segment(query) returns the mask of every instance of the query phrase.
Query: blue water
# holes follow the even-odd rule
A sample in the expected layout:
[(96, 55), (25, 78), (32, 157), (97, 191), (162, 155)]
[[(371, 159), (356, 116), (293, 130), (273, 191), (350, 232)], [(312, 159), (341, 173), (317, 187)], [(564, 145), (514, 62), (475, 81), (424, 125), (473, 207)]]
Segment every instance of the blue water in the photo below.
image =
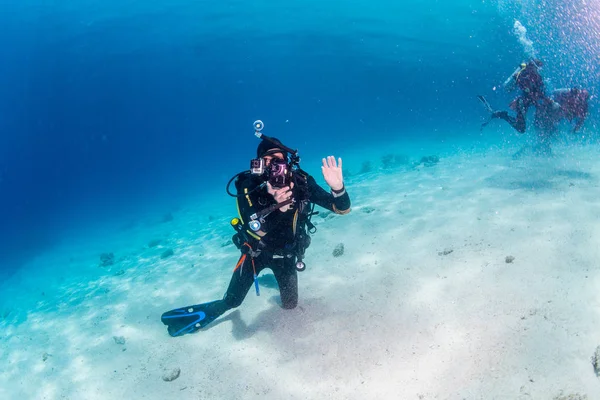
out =
[(348, 147), (381, 146), (400, 136), (435, 142), (440, 132), (453, 132), (452, 141), (471, 141), (484, 115), (474, 95), (488, 93), (496, 104), (506, 104), (511, 98), (492, 91), (526, 56), (512, 29), (516, 18), (525, 26), (539, 56), (547, 61), (546, 77), (557, 87), (581, 84), (596, 95), (599, 81), (599, 55), (598, 5), (581, 1), (477, 1), (473, 0), (347, 1), (217, 1), (64, 1), (0, 0), (0, 207), (0, 268), (4, 274), (23, 268), (39, 254), (74, 236), (84, 237), (106, 227), (126, 225), (145, 212), (166, 213), (190, 199), (222, 192), (229, 177), (246, 168), (257, 143), (251, 128), (255, 118), (265, 120), (267, 133), (279, 137), (306, 157), (320, 157), (324, 151), (338, 154)]

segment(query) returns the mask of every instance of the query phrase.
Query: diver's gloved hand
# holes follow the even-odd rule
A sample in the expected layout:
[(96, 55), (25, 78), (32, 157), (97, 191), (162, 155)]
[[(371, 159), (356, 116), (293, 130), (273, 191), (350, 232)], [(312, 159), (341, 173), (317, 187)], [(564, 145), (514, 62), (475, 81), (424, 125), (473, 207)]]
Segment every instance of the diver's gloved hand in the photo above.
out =
[[(275, 188), (267, 181), (267, 189), (268, 193), (272, 195), (278, 204), (284, 202), (288, 200), (292, 197), (292, 191), (294, 184), (293, 182), (288, 186), (281, 188)], [(288, 211), (292, 207), (292, 203), (291, 203), (279, 208), (279, 211), (284, 212)]]
[(328, 156), (327, 159), (323, 158), (322, 160), (323, 164), (322, 169), (323, 176), (326, 182), (332, 190), (338, 191), (343, 188), (342, 163), (342, 159), (338, 157), (338, 162), (337, 164), (334, 156)]

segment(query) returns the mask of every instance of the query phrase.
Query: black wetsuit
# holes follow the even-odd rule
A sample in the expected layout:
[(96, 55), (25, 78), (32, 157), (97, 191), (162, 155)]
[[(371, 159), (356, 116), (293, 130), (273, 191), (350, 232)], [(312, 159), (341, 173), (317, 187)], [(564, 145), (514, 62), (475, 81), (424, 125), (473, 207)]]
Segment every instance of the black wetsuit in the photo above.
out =
[(492, 114), (492, 118), (499, 118), (504, 120), (520, 133), (526, 132), (526, 115), (528, 110), (531, 106), (542, 105), (550, 100), (546, 97), (544, 81), (539, 71), (538, 62), (534, 61), (530, 61), (522, 68), (511, 75), (510, 82), (521, 90), (521, 94), (510, 103), (509, 107), (517, 113), (515, 117), (509, 115), (507, 111), (497, 111)]
[(234, 271), (227, 290), (223, 299), (207, 304), (209, 314), (220, 315), (230, 309), (240, 306), (254, 282), (254, 274), (258, 275), (265, 268), (271, 268), (277, 281), (280, 291), (282, 306), (287, 309), (296, 308), (298, 297), (298, 285), (296, 263), (311, 242), (307, 232), (307, 225), (311, 226), (309, 216), (314, 204), (339, 214), (349, 213), (351, 204), (349, 196), (345, 190), (335, 195), (326, 191), (316, 183), (314, 178), (301, 170), (297, 170), (294, 174), (293, 196), (297, 201), (290, 210), (283, 212), (276, 209), (265, 217), (258, 231), (262, 236), (251, 230), (249, 224), (252, 215), (275, 204), (273, 196), (268, 193), (266, 187), (256, 189), (264, 181), (249, 173), (241, 174), (236, 181), (236, 187), (238, 191), (238, 205), (239, 215), (242, 222), (242, 232), (234, 236), (234, 241), (242, 251), (251, 249), (259, 254), (252, 258), (250, 253)]
[(583, 125), (588, 115), (589, 109), (589, 104), (590, 95), (588, 91), (584, 89), (574, 88), (569, 89), (562, 89), (556, 90), (553, 94), (554, 101), (560, 104), (560, 117), (571, 122), (575, 121), (576, 123), (572, 131), (573, 133), (578, 131)]

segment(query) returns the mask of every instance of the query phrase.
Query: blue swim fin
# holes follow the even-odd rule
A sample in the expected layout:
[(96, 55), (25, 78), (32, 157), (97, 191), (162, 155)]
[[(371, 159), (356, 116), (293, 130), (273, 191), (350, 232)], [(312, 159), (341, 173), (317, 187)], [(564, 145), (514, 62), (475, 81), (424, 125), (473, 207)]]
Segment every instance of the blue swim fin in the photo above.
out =
[(167, 326), (169, 334), (173, 337), (181, 336), (189, 333), (193, 333), (206, 326), (216, 319), (222, 313), (218, 313), (216, 309), (221, 308), (216, 305), (222, 301), (214, 301), (208, 303), (193, 305), (176, 309), (163, 313), (160, 320)]

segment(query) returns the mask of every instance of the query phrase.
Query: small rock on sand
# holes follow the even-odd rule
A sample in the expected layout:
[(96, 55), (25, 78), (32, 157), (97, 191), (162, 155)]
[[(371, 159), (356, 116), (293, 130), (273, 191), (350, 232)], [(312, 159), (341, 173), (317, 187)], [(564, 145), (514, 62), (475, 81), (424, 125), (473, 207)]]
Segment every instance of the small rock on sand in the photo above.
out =
[(579, 393), (573, 394), (565, 395), (561, 393), (553, 398), (553, 400), (588, 400), (588, 399), (587, 395), (580, 395)]
[(453, 252), (453, 249), (447, 248), (446, 249), (442, 250), (444, 251), (438, 252), (438, 255), (443, 256), (447, 255)]
[(171, 249), (167, 249), (162, 253), (160, 257), (161, 259), (165, 259), (170, 257), (174, 255), (174, 251)]
[(593, 364), (594, 371), (597, 377), (600, 377), (600, 346), (598, 346), (595, 351), (595, 352), (591, 358), (592, 366)]
[(116, 344), (123, 345), (127, 342), (123, 336), (113, 336), (113, 340), (114, 340)]
[(179, 377), (180, 375), (180, 367), (179, 369), (178, 367), (171, 370), (167, 371), (164, 372), (162, 379), (167, 382), (169, 382), (173, 381)]
[(339, 243), (334, 249), (332, 254), (333, 254), (334, 257), (339, 257), (344, 254), (344, 245), (343, 243)]

